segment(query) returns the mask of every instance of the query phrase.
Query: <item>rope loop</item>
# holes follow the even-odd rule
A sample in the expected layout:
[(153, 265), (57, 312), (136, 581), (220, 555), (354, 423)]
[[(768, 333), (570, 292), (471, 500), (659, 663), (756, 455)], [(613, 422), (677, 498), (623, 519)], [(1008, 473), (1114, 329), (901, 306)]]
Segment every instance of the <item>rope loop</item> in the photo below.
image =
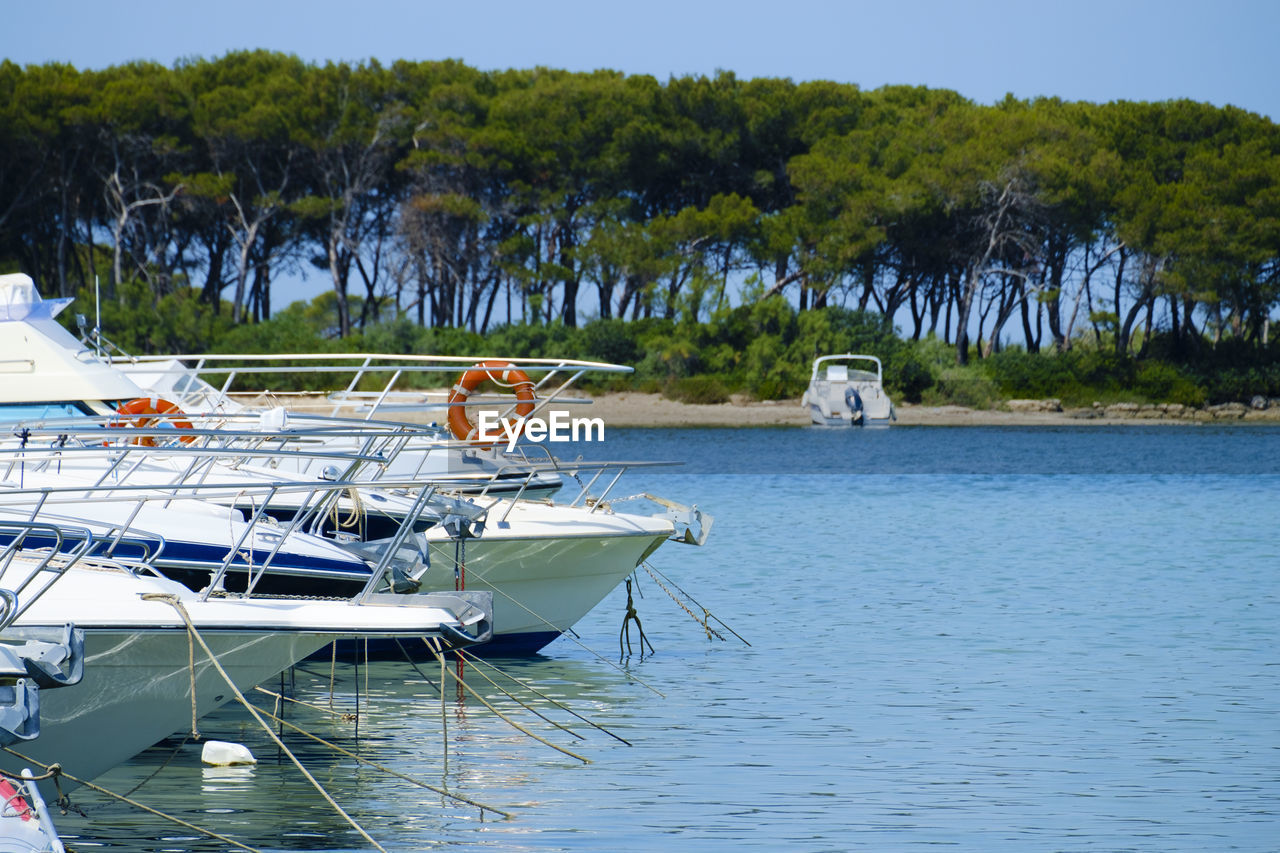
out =
[(632, 580), (629, 576), (625, 582), (627, 593), (626, 611), (619, 638), (621, 656), (623, 652), (623, 642), (625, 636), (626, 648), (626, 655), (631, 653), (629, 626), (633, 620), (639, 631), (641, 654), (643, 655), (645, 645), (647, 644), (651, 653), (656, 653), (656, 651), (646, 636), (634, 605), (632, 594)]

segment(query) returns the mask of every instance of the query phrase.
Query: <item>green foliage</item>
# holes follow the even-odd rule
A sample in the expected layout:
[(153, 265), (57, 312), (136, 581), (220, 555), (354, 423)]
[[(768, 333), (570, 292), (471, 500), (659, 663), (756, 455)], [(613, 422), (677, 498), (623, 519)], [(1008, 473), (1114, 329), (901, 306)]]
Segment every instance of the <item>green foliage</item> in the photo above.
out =
[(984, 361), (982, 366), (1004, 396), (1015, 398), (1041, 398), (1056, 397), (1076, 400), (1086, 393), (1080, 379), (1078, 368), (1080, 359), (1072, 353), (1062, 354), (1034, 354), (1018, 349), (1010, 349), (994, 355)]
[(578, 329), (556, 322), (545, 325), (517, 324), (499, 327), (485, 337), (483, 346), (488, 350), (516, 357), (578, 358), (582, 351), (578, 341), (580, 334)]
[(1188, 372), (1169, 362), (1118, 357), (1107, 351), (1075, 349), (1062, 354), (1030, 354), (1020, 350), (1010, 350), (987, 359), (982, 366), (1004, 396), (1014, 398), (1060, 398), (1065, 405), (1086, 406), (1095, 400), (1121, 400), (1202, 406), (1208, 397), (1206, 390)]
[[(184, 287), (159, 296), (142, 281), (126, 280), (116, 287), (113, 296), (103, 296), (100, 305), (101, 327), (104, 335), (131, 355), (204, 352), (231, 331), (230, 317), (200, 301), (198, 292)], [(93, 318), (95, 293), (92, 287), (80, 289), (74, 308), (63, 313), (60, 318), (65, 323), (73, 322), (76, 311)]]
[(584, 357), (598, 359), (607, 362), (629, 364), (636, 360), (639, 352), (638, 343), (629, 331), (628, 325), (624, 320), (616, 319), (597, 319), (587, 324), (582, 330), (582, 350)]
[[(1280, 394), (1280, 356), (1262, 340), (1280, 295), (1280, 128), (1264, 116), (1187, 101), (1093, 105), (1049, 98), (978, 105), (951, 91), (896, 85), (865, 93), (853, 85), (739, 79), (731, 72), (659, 80), (604, 70), (581, 74), (546, 68), (485, 72), (455, 62), (309, 63), (290, 55), (255, 49), (166, 67), (140, 62), (94, 71), (0, 63), (0, 187), (0, 267), (38, 273), (47, 296), (72, 295), (105, 271), (104, 329), (128, 350), (150, 352), (218, 348), (266, 352), (361, 350), (582, 357), (634, 364), (637, 387), (667, 387), (700, 376), (763, 399), (793, 397), (803, 389), (812, 357), (837, 352), (875, 353), (896, 400), (988, 403), (1000, 396), (1056, 396), (1079, 404), (1131, 395), (1181, 402)], [(983, 360), (984, 342), (903, 341), (891, 325), (907, 308), (944, 313), (952, 335), (1025, 300), (1047, 323), (1043, 355), (1007, 349)], [(310, 260), (335, 286), (308, 306), (291, 306), (267, 320), (271, 283), (293, 264)], [(1115, 355), (1078, 343), (1085, 322), (1099, 329)], [(580, 294), (594, 291), (600, 317), (578, 328)], [(1018, 322), (1005, 313), (987, 333), (1000, 341)], [(388, 306), (415, 306), (422, 321), (390, 316)], [(838, 301), (876, 307), (890, 315), (833, 307)], [(511, 295), (513, 318), (495, 306)], [(515, 321), (492, 329), (491, 316)]]
[[(1174, 365), (1157, 362), (1145, 362), (1138, 367), (1132, 389), (1135, 394), (1152, 402), (1180, 403), (1187, 406), (1198, 407), (1205, 404), (1207, 395), (1205, 390), (1199, 386), (1181, 370)], [(1248, 399), (1248, 395), (1242, 394), (1243, 399)], [(1241, 398), (1232, 396), (1233, 401)], [(1279, 370), (1276, 378), (1280, 378)]]
[[(343, 344), (324, 334), (327, 319), (322, 311), (316, 311), (309, 303), (295, 302), (282, 312), (262, 323), (237, 326), (217, 341), (213, 351), (223, 353), (266, 354), (283, 354), (317, 352), (339, 353), (347, 349)], [(233, 385), (233, 390), (257, 390), (277, 388), (317, 391), (332, 390), (336, 383), (334, 377), (319, 374), (301, 373), (242, 374)], [(305, 362), (284, 362), (289, 366), (303, 366)]]
[(956, 366), (944, 370), (937, 378), (934, 386), (922, 394), (922, 402), (931, 405), (954, 405), (977, 409), (990, 409), (995, 407), (1001, 398), (997, 383), (974, 369)]
[(886, 389), (889, 394), (906, 403), (922, 403), (924, 393), (936, 383), (934, 376), (922, 359), (910, 353), (894, 361), (892, 372), (887, 370), (885, 378)]
[[(1247, 402), (1254, 396), (1280, 397), (1280, 343), (1272, 341), (1267, 347), (1258, 347), (1232, 337), (1199, 354), (1194, 362), (1174, 362), (1183, 376), (1203, 390), (1205, 401), (1211, 404), (1236, 401)], [(1166, 353), (1170, 350), (1166, 341), (1162, 340), (1152, 347)]]
[(331, 318), (323, 308), (324, 298), (320, 297), (310, 303), (297, 301), (270, 319), (256, 324), (241, 325), (230, 330), (218, 340), (215, 351), (226, 353), (252, 353), (257, 354), (278, 353), (337, 352), (344, 348), (336, 344), (331, 333)]

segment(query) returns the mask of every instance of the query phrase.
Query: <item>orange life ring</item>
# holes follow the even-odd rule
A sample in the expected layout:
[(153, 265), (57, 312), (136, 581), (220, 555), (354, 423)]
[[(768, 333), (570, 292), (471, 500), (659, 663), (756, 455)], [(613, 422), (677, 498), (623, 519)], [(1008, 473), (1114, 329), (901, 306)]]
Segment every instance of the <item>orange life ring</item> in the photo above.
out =
[(487, 379), (511, 389), (519, 401), (514, 412), (521, 417), (529, 415), (535, 408), (534, 384), (526, 373), (509, 363), (500, 361), (483, 361), (463, 373), (453, 388), (449, 400), (448, 424), (453, 435), (459, 440), (474, 440), (478, 432), (468, 419), (464, 407), (469, 396)]
[[(140, 429), (148, 429), (163, 421), (165, 423), (179, 429), (193, 429), (192, 423), (184, 417), (174, 417), (184, 415), (183, 411), (173, 402), (157, 397), (136, 398), (120, 404), (116, 410), (117, 414), (128, 416), (123, 420), (111, 421), (109, 426), (114, 428), (129, 427)], [(152, 436), (141, 436), (132, 440), (135, 445), (155, 447), (157, 443), (156, 438)], [(197, 440), (197, 436), (187, 435), (178, 438), (182, 443), (189, 444)]]

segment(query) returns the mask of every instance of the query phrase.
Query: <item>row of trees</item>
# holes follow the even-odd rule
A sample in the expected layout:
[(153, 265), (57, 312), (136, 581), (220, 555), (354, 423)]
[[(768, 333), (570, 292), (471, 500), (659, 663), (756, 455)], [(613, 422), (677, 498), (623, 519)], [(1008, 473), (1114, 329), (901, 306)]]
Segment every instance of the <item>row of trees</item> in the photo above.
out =
[(583, 318), (705, 318), (737, 301), (783, 296), (802, 311), (836, 304), (880, 312), (915, 340), (932, 332), (954, 346), (960, 363), (1016, 340), (1030, 350), (1069, 349), (1084, 331), (1122, 355), (1144, 346), (1158, 329), (1189, 353), (1226, 335), (1261, 346), (1280, 291), (1280, 130), (1258, 114), (1192, 102), (1088, 104), (1045, 99), (978, 106), (950, 91), (895, 86), (864, 93), (853, 85), (719, 76), (669, 79), (540, 69), (484, 72), (453, 62), (314, 65), (266, 51), (176, 65), (132, 64), (96, 71), (0, 63), (0, 265), (30, 271), (46, 290), (73, 296), (102, 269), (108, 298), (141, 284), (155, 304), (187, 288), (238, 325), (272, 314), (272, 281), (301, 267), (324, 271), (333, 287), (337, 335), (397, 315), (423, 326), (486, 330), (503, 321), (578, 325)]

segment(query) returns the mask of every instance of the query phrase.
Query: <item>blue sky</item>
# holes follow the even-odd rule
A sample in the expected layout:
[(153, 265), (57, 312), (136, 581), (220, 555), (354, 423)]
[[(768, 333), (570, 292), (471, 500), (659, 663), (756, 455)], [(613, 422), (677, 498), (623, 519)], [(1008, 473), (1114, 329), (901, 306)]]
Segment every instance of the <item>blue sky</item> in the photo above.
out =
[(902, 83), (953, 89), (980, 103), (992, 103), (1010, 92), (1019, 97), (1053, 94), (1072, 101), (1157, 100), (1186, 97), (1219, 105), (1231, 104), (1280, 119), (1280, 66), (1274, 42), (1280, 30), (1280, 3), (1275, 0), (1077, 0), (1055, 3), (1032, 0), (882, 0), (878, 2), (817, 0), (709, 2), (576, 0), (445, 2), (433, 0), (307, 0), (222, 0), (212, 3), (177, 0), (48, 0), (29, 2), (5, 2), (0, 54), (20, 64), (65, 61), (82, 68), (99, 68), (136, 58), (168, 64), (187, 56), (217, 57), (232, 49), (267, 47), (315, 61), (457, 58), (482, 69), (547, 66), (583, 71), (604, 67), (659, 77), (730, 70), (745, 78), (767, 76), (852, 82), (866, 88)]

